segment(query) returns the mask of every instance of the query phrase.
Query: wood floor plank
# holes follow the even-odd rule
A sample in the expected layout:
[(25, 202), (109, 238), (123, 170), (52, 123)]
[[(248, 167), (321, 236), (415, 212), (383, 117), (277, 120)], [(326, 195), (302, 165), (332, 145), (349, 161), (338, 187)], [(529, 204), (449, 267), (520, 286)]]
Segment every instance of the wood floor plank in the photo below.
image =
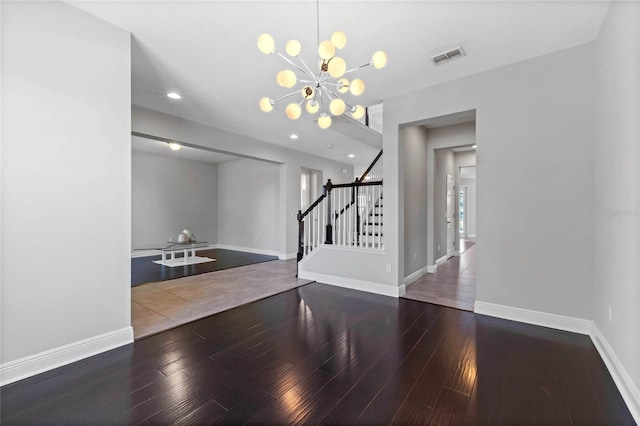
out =
[(423, 405), (428, 407), (434, 409), (440, 395), (448, 378), (456, 374), (459, 360), (458, 355), (462, 346), (466, 330), (466, 327), (462, 325), (457, 325), (445, 333), (440, 344), (437, 348), (434, 355), (428, 362), (425, 367), (420, 373), (415, 383), (407, 397), (407, 400), (416, 405)]
[[(440, 394), (430, 422), (434, 424), (445, 425), (453, 425), (462, 423), (469, 404), (469, 396), (455, 391), (445, 387)], [(507, 424), (514, 424), (512, 423), (504, 423)]]

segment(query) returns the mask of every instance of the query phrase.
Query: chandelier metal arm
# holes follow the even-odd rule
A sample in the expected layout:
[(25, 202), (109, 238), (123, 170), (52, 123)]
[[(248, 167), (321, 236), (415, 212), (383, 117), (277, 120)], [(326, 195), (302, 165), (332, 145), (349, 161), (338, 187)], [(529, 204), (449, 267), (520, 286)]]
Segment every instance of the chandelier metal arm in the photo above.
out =
[(343, 98), (336, 94), (332, 91), (328, 89), (326, 89), (326, 90), (330, 96), (330, 97), (340, 99), (350, 108), (352, 108), (354, 107), (347, 102)]
[(319, 79), (319, 83), (320, 85), (324, 85), (327, 81), (327, 80), (331, 78), (331, 77), (328, 73), (322, 72)]
[(325, 112), (324, 105), (324, 100), (322, 94), (322, 89), (318, 87), (317, 92), (319, 94), (318, 99), (319, 97), (320, 108), (323, 114)]
[(344, 74), (347, 74), (361, 69), (371, 65), (371, 63), (367, 63), (352, 69), (346, 70)]
[(295, 90), (297, 91), (294, 91), (278, 98), (274, 99), (273, 100), (274, 104), (275, 103), (279, 101), (297, 94), (299, 94), (299, 90)]
[(308, 66), (301, 56), (299, 56), (297, 57), (301, 60), (300, 61), (307, 70), (309, 75), (314, 79), (314, 83), (313, 81), (314, 84), (316, 79), (317, 81), (317, 78), (310, 68)]
[(288, 58), (279, 52), (277, 51), (275, 51), (276, 54), (283, 59), (288, 63), (293, 66), (297, 68), (299, 70), (305, 75), (312, 78), (316, 78), (312, 75), (309, 75), (309, 73), (298, 65), (296, 64)]

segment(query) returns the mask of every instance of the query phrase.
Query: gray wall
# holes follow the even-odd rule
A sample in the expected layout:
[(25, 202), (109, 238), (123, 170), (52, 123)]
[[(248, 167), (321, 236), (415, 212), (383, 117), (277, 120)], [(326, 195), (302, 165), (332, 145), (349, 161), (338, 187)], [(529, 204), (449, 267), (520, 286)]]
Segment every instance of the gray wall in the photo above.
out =
[[(454, 159), (454, 153), (448, 149), (436, 149), (435, 154), (434, 207), (434, 235), (433, 248), (435, 255), (434, 261), (439, 259), (447, 254), (447, 246), (446, 233), (447, 229), (446, 218), (446, 201), (447, 174), (456, 179), (456, 173)], [(429, 137), (431, 137), (435, 131), (441, 129), (434, 129), (429, 131)], [(446, 127), (441, 128), (446, 130)]]
[[(277, 255), (279, 247), (278, 228), (278, 216), (280, 199), (279, 186), (280, 165), (254, 160), (239, 160), (218, 164), (218, 243), (223, 246), (230, 246), (270, 251)], [(300, 178), (298, 174), (298, 183)]]
[[(2, 110), (1, 209), (2, 221), (1, 244), (1, 358), (3, 368), (8, 362), (28, 357), (88, 339), (83, 345), (3, 371), (3, 381), (27, 374), (132, 341), (133, 334), (130, 325), (130, 202), (131, 198), (130, 99), (130, 34), (62, 2), (2, 2)], [(33, 263), (35, 247), (44, 249)]]
[[(592, 300), (594, 322), (611, 346), (635, 383), (636, 398), (640, 398), (638, 391), (640, 387), (640, 277), (638, 269), (640, 262), (640, 162), (639, 99), (640, 5), (636, 2), (612, 2), (609, 12), (596, 44), (597, 72), (596, 132), (594, 149), (591, 153), (595, 160), (595, 170), (593, 183), (594, 238), (593, 267), (594, 287)], [(636, 399), (635, 410), (640, 419), (640, 405)], [(583, 214), (581, 209), (576, 209), (572, 218)], [(612, 313), (609, 321), (609, 306)]]
[[(469, 110), (476, 110), (477, 164), (477, 233), (480, 240), (477, 250), (477, 300), (492, 303), (581, 318), (591, 318), (593, 274), (585, 262), (593, 256), (592, 229), (592, 177), (594, 45), (588, 44), (503, 67), (385, 100), (384, 145), (385, 195), (385, 257), (395, 265), (404, 265), (403, 221), (404, 193), (400, 188), (399, 126), (421, 124), (427, 119)], [(404, 271), (399, 269), (395, 283), (400, 286), (404, 278)], [(527, 163), (515, 162), (514, 158), (525, 158)], [(586, 184), (567, 186), (570, 182), (582, 182)], [(525, 200), (515, 194), (527, 193)]]
[(132, 152), (132, 248), (138, 248), (171, 240), (177, 241), (178, 234), (185, 228), (193, 232), (198, 240), (213, 243), (217, 242), (218, 213), (217, 208), (217, 168), (216, 164), (136, 151)]
[(400, 130), (400, 139), (402, 146), (404, 162), (403, 170), (405, 199), (404, 214), (404, 242), (406, 255), (404, 259), (405, 277), (427, 266), (427, 169), (426, 165), (428, 148), (427, 137), (427, 130), (422, 126), (412, 126)]

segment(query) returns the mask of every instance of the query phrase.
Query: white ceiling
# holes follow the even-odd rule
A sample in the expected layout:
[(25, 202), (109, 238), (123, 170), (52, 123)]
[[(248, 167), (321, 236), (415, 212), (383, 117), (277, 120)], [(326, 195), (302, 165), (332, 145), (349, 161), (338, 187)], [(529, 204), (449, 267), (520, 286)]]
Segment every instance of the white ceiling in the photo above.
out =
[[(377, 150), (335, 131), (319, 129), (305, 111), (297, 122), (286, 119), (283, 103), (267, 114), (259, 110), (258, 101), (262, 96), (278, 97), (288, 92), (275, 83), (275, 73), (288, 67), (277, 55), (264, 55), (256, 48), (256, 39), (263, 31), (273, 35), (278, 49), (282, 51), (287, 40), (293, 38), (301, 40), (305, 61), (313, 63), (316, 46), (316, 1), (263, 1), (87, 1), (70, 3), (132, 33), (132, 100), (134, 104), (339, 161), (360, 164), (366, 163), (375, 156)], [(581, 1), (322, 1), (320, 5), (320, 38), (327, 39), (335, 29), (344, 31), (348, 38), (346, 46), (340, 53), (350, 67), (367, 63), (374, 50), (385, 50), (390, 61), (382, 71), (368, 67), (357, 73), (366, 83), (365, 93), (357, 99), (346, 95), (347, 101), (369, 105), (389, 97), (595, 40), (608, 8), (609, 2)], [(467, 57), (436, 67), (430, 61), (429, 56), (459, 45), (464, 47)], [(168, 91), (176, 91), (184, 97), (175, 102), (165, 96)], [(288, 137), (295, 132), (301, 137), (295, 142)], [(356, 159), (347, 159), (349, 153), (356, 154)]]
[(132, 136), (131, 142), (133, 151), (139, 151), (177, 158), (192, 160), (202, 161), (215, 164), (224, 162), (233, 161), (241, 158), (229, 155), (191, 147), (182, 146), (180, 150), (174, 151), (169, 148), (168, 143), (156, 140), (136, 136)]

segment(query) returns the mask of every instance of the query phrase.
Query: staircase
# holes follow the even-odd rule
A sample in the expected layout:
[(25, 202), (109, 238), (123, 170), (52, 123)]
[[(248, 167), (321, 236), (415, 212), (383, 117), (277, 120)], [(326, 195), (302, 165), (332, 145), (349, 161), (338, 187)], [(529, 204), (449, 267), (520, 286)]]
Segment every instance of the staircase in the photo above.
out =
[(364, 173), (352, 183), (340, 184), (333, 184), (330, 179), (324, 187), (323, 194), (304, 212), (298, 211), (298, 262), (320, 245), (329, 245), (371, 250), (384, 250), (382, 217), (383, 213), (382, 150)]
[(373, 248), (377, 245), (381, 245), (384, 249), (383, 238), (383, 197), (381, 192), (380, 197), (375, 202), (371, 210), (366, 217), (361, 230), (360, 239), (364, 241), (364, 247)]

